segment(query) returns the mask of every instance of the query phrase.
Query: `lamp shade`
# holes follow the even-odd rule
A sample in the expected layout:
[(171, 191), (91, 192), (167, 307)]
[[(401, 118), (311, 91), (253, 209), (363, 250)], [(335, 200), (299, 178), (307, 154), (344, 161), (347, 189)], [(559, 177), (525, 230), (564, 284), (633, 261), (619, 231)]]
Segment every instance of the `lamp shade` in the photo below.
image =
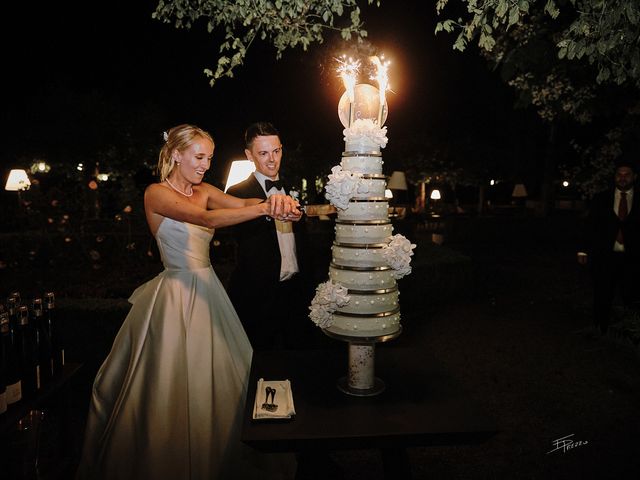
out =
[(231, 166), (224, 191), (225, 192), (232, 186), (241, 182), (248, 178), (251, 173), (255, 171), (255, 165), (252, 161), (248, 160), (240, 160), (232, 162)]
[(408, 188), (405, 173), (401, 171), (394, 171), (391, 176), (387, 184), (387, 188), (393, 190), (408, 190)]
[(10, 191), (19, 191), (28, 189), (30, 187), (31, 183), (29, 179), (25, 170), (21, 169), (12, 169), (9, 175), (5, 186), (5, 190)]
[(521, 183), (519, 183), (515, 185), (512, 193), (512, 197), (518, 198), (522, 198), (527, 197), (527, 191), (525, 185)]

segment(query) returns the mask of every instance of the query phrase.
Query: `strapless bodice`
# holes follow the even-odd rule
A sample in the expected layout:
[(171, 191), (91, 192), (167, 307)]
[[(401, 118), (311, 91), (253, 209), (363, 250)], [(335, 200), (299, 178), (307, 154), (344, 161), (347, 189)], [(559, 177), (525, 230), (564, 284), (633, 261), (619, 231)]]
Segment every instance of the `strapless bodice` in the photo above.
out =
[(169, 218), (164, 218), (159, 227), (155, 237), (164, 267), (170, 270), (192, 270), (209, 267), (211, 265), (210, 261), (209, 250), (214, 230), (189, 223), (177, 221)]

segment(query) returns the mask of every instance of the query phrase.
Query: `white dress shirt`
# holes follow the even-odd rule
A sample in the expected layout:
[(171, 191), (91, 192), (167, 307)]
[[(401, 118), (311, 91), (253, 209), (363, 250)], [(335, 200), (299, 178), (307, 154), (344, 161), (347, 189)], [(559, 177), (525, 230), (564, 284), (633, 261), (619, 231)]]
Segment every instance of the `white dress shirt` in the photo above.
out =
[[(281, 257), (280, 281), (284, 281), (289, 279), (299, 272), (299, 268), (297, 260), (295, 238), (292, 231), (287, 232), (283, 232), (276, 228), (276, 230)], [(265, 180), (270, 178), (255, 170), (253, 174), (268, 197), (276, 193), (286, 194), (284, 188), (279, 190), (274, 186), (268, 191), (265, 190)]]
[[(616, 187), (614, 195), (614, 200), (613, 209), (616, 215), (618, 215), (619, 204), (621, 195), (621, 191)], [(632, 211), (631, 210), (633, 199), (633, 192), (634, 194), (633, 188), (626, 191), (627, 210), (628, 214)], [(614, 252), (625, 252), (624, 244), (621, 244), (616, 240), (614, 244)]]

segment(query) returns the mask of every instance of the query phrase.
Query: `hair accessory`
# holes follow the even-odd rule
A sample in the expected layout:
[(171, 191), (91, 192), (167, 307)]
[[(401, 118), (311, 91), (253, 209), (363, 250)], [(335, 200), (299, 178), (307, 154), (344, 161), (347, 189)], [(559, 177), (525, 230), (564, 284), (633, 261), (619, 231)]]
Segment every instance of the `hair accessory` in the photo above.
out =
[(168, 139), (168, 133), (165, 131), (163, 131), (163, 138), (166, 143)]

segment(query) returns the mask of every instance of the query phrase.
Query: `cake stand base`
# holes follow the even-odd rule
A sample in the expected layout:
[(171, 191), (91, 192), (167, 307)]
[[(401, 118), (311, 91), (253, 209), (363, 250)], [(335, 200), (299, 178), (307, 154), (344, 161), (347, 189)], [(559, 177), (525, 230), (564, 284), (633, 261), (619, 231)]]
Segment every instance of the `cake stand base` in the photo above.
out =
[(337, 386), (340, 391), (349, 395), (360, 397), (368, 397), (378, 395), (385, 390), (385, 383), (379, 378), (375, 377), (375, 349), (376, 343), (381, 343), (389, 341), (396, 338), (400, 335), (403, 327), (399, 327), (397, 331), (390, 334), (374, 337), (357, 337), (345, 336), (324, 330), (325, 334), (331, 337), (348, 342), (348, 375), (338, 379)]
[(349, 385), (348, 377), (345, 376), (338, 379), (337, 384), (337, 388), (344, 393), (353, 396), (362, 397), (366, 397), (375, 396), (381, 393), (385, 390), (386, 386), (384, 382), (377, 377), (374, 378), (373, 387), (364, 389), (356, 388)]

